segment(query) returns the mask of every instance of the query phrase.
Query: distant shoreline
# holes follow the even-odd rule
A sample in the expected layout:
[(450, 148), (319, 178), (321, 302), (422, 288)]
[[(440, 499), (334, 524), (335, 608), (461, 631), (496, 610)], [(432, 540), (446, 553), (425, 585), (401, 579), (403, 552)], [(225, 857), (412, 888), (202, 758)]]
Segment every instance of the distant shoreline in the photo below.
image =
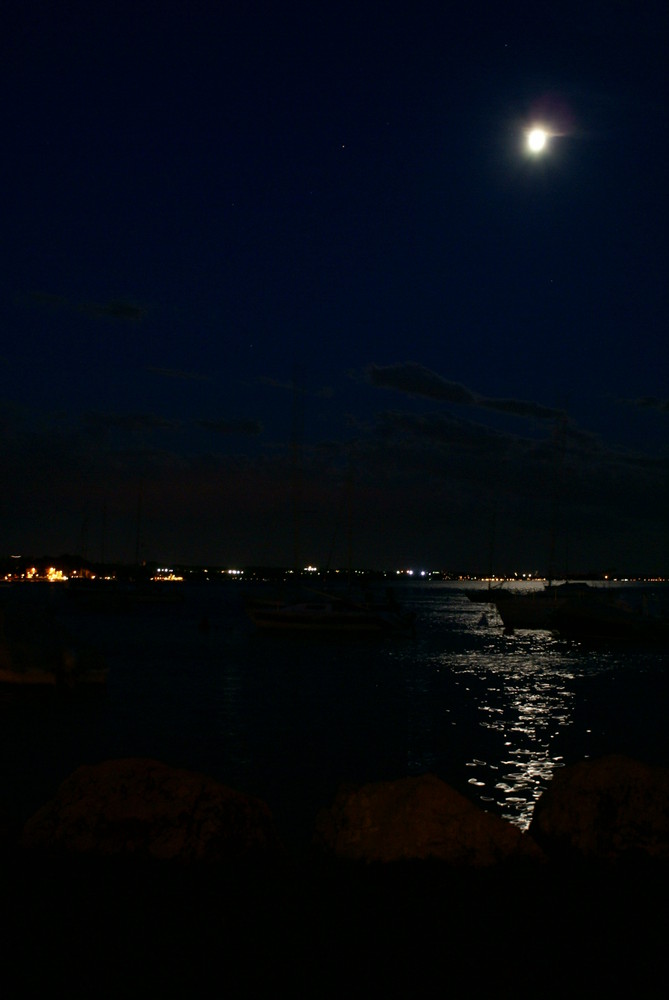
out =
[(538, 571), (485, 573), (419, 568), (382, 569), (376, 568), (327, 568), (311, 566), (296, 570), (288, 566), (260, 565), (233, 566), (229, 565), (207, 565), (145, 561), (140, 564), (94, 562), (77, 555), (63, 554), (55, 556), (0, 556), (0, 583), (33, 582), (66, 583), (70, 581), (162, 582), (223, 583), (280, 583), (297, 581), (325, 585), (375, 582), (407, 584), (440, 582), (465, 585), (476, 584), (542, 584), (567, 580), (606, 583), (638, 583), (658, 585), (669, 581), (669, 573), (629, 573), (599, 570), (551, 575)]

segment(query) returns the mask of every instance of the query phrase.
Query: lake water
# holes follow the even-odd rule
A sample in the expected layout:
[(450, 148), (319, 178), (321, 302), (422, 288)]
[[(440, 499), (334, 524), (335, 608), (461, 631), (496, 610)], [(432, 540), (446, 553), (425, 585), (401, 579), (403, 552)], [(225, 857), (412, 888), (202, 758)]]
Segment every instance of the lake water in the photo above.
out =
[(417, 616), (416, 636), (341, 638), (271, 636), (258, 633), (244, 614), (241, 586), (186, 586), (180, 604), (116, 614), (82, 614), (58, 597), (63, 618), (74, 635), (95, 643), (105, 653), (110, 669), (106, 691), (79, 697), (15, 690), (0, 692), (2, 811), (24, 818), (45, 801), (77, 765), (122, 756), (149, 756), (177, 766), (200, 770), (240, 790), (260, 796), (270, 805), (285, 839), (298, 845), (308, 843), (318, 809), (331, 803), (340, 782), (359, 783), (433, 772), (487, 809), (526, 829), (535, 803), (557, 768), (584, 758), (614, 752), (669, 766), (667, 651), (616, 647), (593, 649), (538, 631), (506, 635), (493, 607), (472, 602), (453, 584), (428, 583), (399, 588), (398, 595)]

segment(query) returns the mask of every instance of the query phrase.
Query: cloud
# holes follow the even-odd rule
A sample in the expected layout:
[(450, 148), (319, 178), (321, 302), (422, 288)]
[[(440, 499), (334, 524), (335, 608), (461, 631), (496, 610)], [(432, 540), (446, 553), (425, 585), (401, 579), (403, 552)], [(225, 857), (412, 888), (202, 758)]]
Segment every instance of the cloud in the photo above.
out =
[(178, 369), (173, 369), (153, 367), (146, 367), (147, 372), (163, 377), (168, 378), (189, 381), (211, 381), (210, 377), (202, 374)]
[(281, 380), (265, 376), (260, 376), (254, 381), (258, 384), (269, 386), (269, 387), (292, 392), (304, 396), (312, 396), (316, 398), (330, 399), (334, 397), (334, 389), (330, 386), (324, 386), (320, 388), (310, 389), (306, 389), (298, 380), (292, 381)]
[(259, 435), (263, 429), (262, 424), (256, 420), (232, 419), (222, 419), (217, 421), (205, 420), (201, 420), (197, 422), (198, 426), (219, 434), (228, 434), (250, 436)]
[(159, 430), (177, 430), (181, 425), (179, 421), (170, 420), (157, 414), (147, 413), (107, 413), (91, 412), (84, 415), (85, 424), (95, 429), (112, 429), (134, 433)]
[(487, 409), (520, 417), (534, 419), (552, 421), (557, 419), (563, 415), (562, 411), (547, 407), (536, 402), (512, 399), (498, 399), (477, 397), (477, 405)]
[[(421, 560), (434, 565), (489, 568), (491, 514), (495, 515), (495, 558), (499, 566), (513, 567), (542, 568), (548, 552), (549, 533), (558, 507), (560, 535), (573, 569), (626, 562), (633, 568), (639, 552), (649, 566), (662, 556), (662, 539), (666, 537), (667, 462), (638, 452), (611, 449), (596, 437), (565, 422), (563, 439), (545, 422), (524, 435), (476, 421), (479, 410), (469, 409), (464, 418), (444, 408), (422, 413), (387, 410), (366, 423), (352, 424), (353, 440), (320, 442), (303, 448), (303, 550), (320, 556), (336, 545), (334, 563), (344, 564), (349, 497), (356, 559), (375, 566)], [(191, 428), (152, 413), (88, 413), (83, 420), (71, 414), (44, 414), (0, 402), (0, 453), (12, 515), (4, 526), (5, 548), (38, 547), (62, 549), (78, 542), (83, 516), (90, 517), (90, 545), (107, 530), (106, 552), (134, 559), (138, 495), (141, 488), (145, 553), (158, 556), (176, 543), (199, 546), (188, 560), (208, 561), (224, 495), (229, 515), (219, 558), (242, 561), (237, 548), (245, 538), (247, 561), (266, 561), (271, 550), (278, 562), (291, 561), (292, 453), (288, 446), (233, 435), (257, 435), (262, 427), (257, 421), (237, 419), (203, 420)], [(230, 450), (207, 445), (207, 433), (230, 435)]]
[(280, 380), (266, 376), (259, 376), (255, 381), (259, 384), (266, 385), (275, 388), (294, 391), (296, 387), (295, 383), (288, 381)]
[(565, 422), (563, 434), (552, 434), (547, 426), (543, 437), (528, 437), (440, 413), (421, 414), (387, 411), (379, 415), (358, 446), (359, 454), (364, 455), (363, 470), (389, 485), (394, 474), (404, 478), (415, 473), (433, 482), (440, 481), (462, 490), (466, 483), (478, 490), (505, 490), (509, 496), (552, 498), (557, 487), (568, 490), (573, 500), (584, 503), (595, 498), (600, 510), (614, 508), (624, 496), (623, 510), (629, 504), (653, 506), (667, 488), (667, 460), (631, 451), (609, 448), (595, 435)]
[(660, 399), (656, 397), (643, 397), (632, 400), (626, 401), (637, 407), (644, 409), (650, 409), (665, 413), (669, 412), (669, 400), (665, 399)]
[(494, 430), (472, 422), (458, 419), (446, 414), (413, 414), (394, 411), (387, 411), (379, 415), (376, 431), (382, 439), (399, 436), (407, 440), (429, 442), (434, 446), (444, 446), (475, 451), (494, 451), (498, 453), (510, 439), (510, 435), (504, 435)]
[(416, 363), (403, 363), (387, 366), (370, 365), (367, 370), (367, 376), (372, 385), (383, 388), (393, 389), (406, 394), (458, 405), (477, 407), (524, 418), (552, 421), (564, 415), (562, 411), (547, 407), (535, 402), (522, 400), (489, 398), (476, 393), (460, 383), (452, 382), (432, 371)]
[(478, 399), (470, 390), (458, 383), (448, 381), (435, 373), (416, 363), (404, 363), (387, 366), (370, 365), (367, 370), (369, 381), (377, 387), (393, 389), (408, 394), (463, 405), (475, 405)]
[(42, 292), (34, 292), (29, 294), (29, 298), (34, 302), (52, 309), (65, 308), (69, 306), (69, 303), (66, 297)]
[(41, 292), (34, 292), (29, 294), (29, 299), (38, 304), (53, 310), (60, 309), (66, 309), (83, 313), (94, 318), (108, 318), (116, 320), (135, 322), (141, 321), (148, 312), (147, 308), (131, 301), (115, 299), (105, 303), (95, 302), (79, 302), (73, 301), (64, 296)]
[(142, 320), (145, 316), (147, 312), (146, 308), (130, 302), (118, 300), (114, 300), (107, 303), (84, 303), (79, 306), (80, 310), (88, 315), (100, 318), (108, 318), (134, 322)]

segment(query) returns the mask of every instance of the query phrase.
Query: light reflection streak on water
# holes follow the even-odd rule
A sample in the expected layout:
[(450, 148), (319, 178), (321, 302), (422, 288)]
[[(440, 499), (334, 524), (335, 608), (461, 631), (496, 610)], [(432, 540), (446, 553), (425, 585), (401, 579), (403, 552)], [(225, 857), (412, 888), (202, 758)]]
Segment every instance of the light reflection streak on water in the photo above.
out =
[[(503, 817), (523, 829), (529, 827), (535, 804), (559, 767), (601, 751), (612, 752), (607, 729), (613, 722), (614, 737), (613, 752), (619, 752), (622, 719), (627, 713), (615, 690), (626, 690), (631, 676), (636, 691), (647, 669), (656, 677), (658, 654), (615, 648), (594, 649), (536, 630), (506, 635), (496, 609), (436, 589), (418, 606), (421, 625), (417, 641), (396, 658), (405, 660), (404, 674), (407, 710), (407, 766), (412, 775), (431, 770), (466, 792), (485, 809)], [(602, 717), (601, 706), (588, 705), (587, 694), (594, 691), (605, 695), (605, 704), (621, 717)], [(597, 719), (606, 725), (593, 736), (592, 721)], [(657, 724), (654, 710), (649, 731)]]
[(502, 738), (504, 753), (500, 761), (482, 761), (475, 759), (466, 765), (473, 771), (469, 781), (478, 791), (483, 803), (495, 803), (503, 817), (524, 829), (529, 826), (534, 806), (563, 758), (552, 747), (553, 739), (570, 725), (574, 692), (568, 687), (574, 671), (559, 644), (549, 633), (535, 632), (506, 638), (494, 643), (495, 656), (465, 653), (451, 658), (451, 669), (461, 675), (474, 674), (486, 682), (478, 686), (479, 726)]
[[(525, 830), (530, 824), (534, 805), (563, 761), (560, 742), (573, 723), (575, 696), (574, 680), (584, 669), (583, 651), (541, 630), (505, 635), (495, 608), (452, 598), (447, 604), (435, 605), (424, 619), (443, 648), (422, 651), (415, 661), (423, 664), (419, 676), (413, 671), (407, 684), (408, 703), (410, 707), (408, 758), (410, 771), (426, 770), (440, 763), (431, 753), (435, 728), (455, 726), (464, 734), (445, 747), (445, 753), (464, 751), (465, 781), (481, 805)], [(444, 700), (439, 716), (433, 704), (440, 692), (433, 681), (439, 672), (447, 673), (458, 687), (450, 695), (461, 693), (452, 713)], [(596, 670), (611, 668), (605, 659), (599, 661)], [(454, 762), (444, 761), (443, 771)]]

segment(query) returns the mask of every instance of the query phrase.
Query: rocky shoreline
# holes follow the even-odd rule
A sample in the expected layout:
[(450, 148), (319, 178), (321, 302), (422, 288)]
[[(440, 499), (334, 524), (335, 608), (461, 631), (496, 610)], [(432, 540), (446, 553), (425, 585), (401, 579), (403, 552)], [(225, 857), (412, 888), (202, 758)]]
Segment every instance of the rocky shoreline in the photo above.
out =
[(527, 834), (480, 810), (432, 775), (343, 790), (317, 820), (313, 848), (298, 858), (282, 847), (267, 806), (202, 776), (145, 760), (111, 761), (77, 770), (23, 828), (4, 838), (2, 884), (6, 918), (6, 976), (13, 968), (23, 996), (45, 988), (88, 997), (181, 989), (193, 994), (270, 995), (291, 989), (311, 996), (466, 995), (490, 989), (502, 996), (556, 996), (593, 989), (599, 995), (627, 988), (638, 997), (660, 996), (664, 980), (669, 874), (669, 772), (621, 756), (564, 767), (541, 799)]

